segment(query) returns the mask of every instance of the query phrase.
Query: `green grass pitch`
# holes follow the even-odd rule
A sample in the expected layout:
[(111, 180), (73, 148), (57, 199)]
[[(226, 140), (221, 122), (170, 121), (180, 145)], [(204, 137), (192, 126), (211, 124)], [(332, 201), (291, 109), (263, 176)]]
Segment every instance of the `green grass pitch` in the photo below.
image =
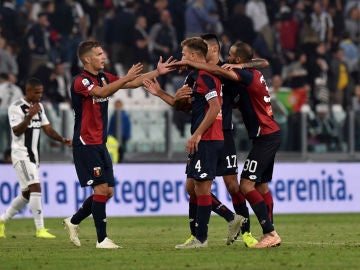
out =
[[(187, 217), (108, 217), (108, 233), (109, 237), (125, 248), (117, 250), (99, 250), (95, 248), (96, 236), (92, 218), (85, 220), (80, 227), (80, 237), (82, 245), (79, 249), (70, 243), (61, 223), (62, 219), (58, 218), (45, 220), (46, 227), (58, 238), (46, 240), (35, 238), (33, 219), (16, 219), (9, 221), (6, 225), (6, 238), (0, 239), (0, 269), (63, 269), (67, 270), (90, 269), (148, 269), (189, 269), (223, 269), (227, 270), (238, 269), (248, 270), (253, 269), (268, 270), (277, 269), (299, 269), (310, 270), (333, 269), (339, 270), (360, 269), (360, 213), (352, 214), (318, 214), (274, 215), (275, 226), (283, 241), (280, 247), (257, 250), (246, 248), (241, 241), (236, 241), (232, 246), (226, 246), (227, 224), (224, 220), (217, 216), (211, 216), (209, 228), (209, 245), (208, 249), (184, 250), (175, 250), (174, 246), (184, 241), (189, 235)], [(260, 227), (255, 217), (251, 215), (252, 232), (258, 239), (261, 235)]]

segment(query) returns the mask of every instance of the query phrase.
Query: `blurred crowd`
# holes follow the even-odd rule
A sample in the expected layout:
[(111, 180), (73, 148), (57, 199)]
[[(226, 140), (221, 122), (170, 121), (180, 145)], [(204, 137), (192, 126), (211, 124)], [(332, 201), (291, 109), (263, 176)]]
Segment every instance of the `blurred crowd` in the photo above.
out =
[[(274, 110), (279, 122), (286, 117), (286, 126), (291, 120), (291, 115), (298, 112), (306, 103), (315, 114), (324, 110), (324, 104), (330, 107), (335, 104), (345, 111), (359, 108), (360, 94), (358, 90), (360, 86), (360, 0), (319, 0), (315, 1), (297, 0), (141, 0), (44, 0), (37, 1), (11, 0), (3, 0), (0, 9), (0, 73), (7, 73), (9, 83), (15, 84), (23, 88), (24, 80), (33, 75), (42, 79), (46, 89), (44, 99), (50, 101), (56, 110), (58, 103), (69, 101), (69, 86), (72, 77), (81, 68), (76, 56), (76, 48), (80, 41), (88, 39), (95, 39), (103, 42), (109, 61), (106, 68), (120, 76), (134, 62), (141, 62), (149, 69), (153, 68), (159, 57), (175, 56), (178, 60), (181, 56), (179, 44), (184, 38), (210, 32), (217, 33), (222, 45), (222, 59), (226, 60), (230, 45), (235, 41), (240, 40), (252, 45), (258, 57), (267, 59), (271, 66), (263, 72), (270, 86), (274, 103), (278, 104)], [(171, 75), (162, 79), (161, 84), (171, 83)]]

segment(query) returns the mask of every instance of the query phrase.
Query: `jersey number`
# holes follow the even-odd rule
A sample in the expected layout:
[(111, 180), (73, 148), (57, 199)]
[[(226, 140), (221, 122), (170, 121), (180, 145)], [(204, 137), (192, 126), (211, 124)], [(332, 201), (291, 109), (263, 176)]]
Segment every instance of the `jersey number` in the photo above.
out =
[(195, 165), (195, 170), (196, 168), (199, 173), (201, 171), (201, 167), (200, 160), (198, 160)]
[(227, 168), (232, 168), (236, 167), (237, 162), (237, 158), (236, 155), (232, 155), (230, 156), (226, 156), (227, 164)]
[(257, 165), (258, 164), (256, 160), (252, 160), (246, 159), (246, 161), (245, 161), (243, 170), (246, 171), (250, 171), (248, 172), (254, 173), (256, 171)]

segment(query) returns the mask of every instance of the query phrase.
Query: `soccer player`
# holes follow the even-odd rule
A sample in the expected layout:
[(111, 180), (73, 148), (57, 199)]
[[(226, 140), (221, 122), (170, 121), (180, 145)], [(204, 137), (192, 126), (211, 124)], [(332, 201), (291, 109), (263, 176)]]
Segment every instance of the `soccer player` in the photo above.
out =
[(31, 78), (27, 80), (25, 88), (25, 97), (18, 100), (11, 104), (8, 110), (9, 121), (11, 129), (12, 140), (11, 147), (11, 153), (12, 163), (16, 171), (22, 193), (17, 196), (6, 210), (0, 217), (0, 238), (5, 236), (5, 223), (24, 208), (28, 203), (34, 219), (36, 230), (36, 237), (41, 238), (55, 238), (56, 236), (48, 232), (44, 225), (42, 205), (41, 201), (42, 197), (39, 172), (39, 155), (38, 151), (39, 143), (40, 129), (42, 129), (49, 138), (56, 140), (70, 146), (72, 145), (72, 140), (61, 136), (51, 126), (45, 113), (44, 106), (40, 102), (44, 90), (42, 82), (36, 78)]
[[(191, 136), (187, 142), (186, 147), (186, 151), (189, 155), (186, 170), (187, 175), (186, 188), (190, 196), (189, 207), (189, 218), (194, 217), (193, 227), (190, 223), (191, 230), (195, 237), (186, 242), (174, 247), (179, 249), (200, 248), (207, 247), (208, 222), (209, 222), (212, 204), (211, 187), (213, 179), (216, 177), (217, 166), (220, 162), (223, 145), (222, 119), (221, 112), (221, 81), (217, 78), (208, 73), (201, 70), (194, 70), (187, 76), (184, 86), (191, 88), (192, 93), (191, 109), (192, 113), (191, 124)], [(182, 47), (182, 59), (186, 59), (206, 63), (207, 45), (201, 38), (188, 38), (181, 43)], [(177, 106), (174, 97), (166, 93), (160, 86), (156, 80), (145, 80), (144, 85), (149, 92), (160, 97), (171, 106)], [(239, 230), (244, 220), (243, 216), (241, 217)]]
[(250, 61), (253, 56), (253, 50), (248, 44), (241, 42), (237, 42), (229, 49), (229, 64), (225, 64), (223, 69), (216, 65), (207, 64), (192, 62), (186, 60), (173, 64), (178, 66), (185, 65), (189, 65), (198, 69), (203, 69), (213, 74), (227, 78), (233, 81), (233, 90), (237, 95), (238, 105), (243, 117), (249, 136), (253, 143), (252, 147), (244, 164), (240, 182), (240, 189), (250, 204), (263, 230), (263, 236), (260, 240), (253, 248), (261, 248), (277, 246), (281, 244), (281, 239), (274, 228), (273, 223), (273, 199), (267, 184), (272, 180), (273, 167), (276, 153), (280, 145), (280, 129), (273, 117), (269, 93), (264, 77), (260, 72), (254, 69), (242, 69), (245, 65), (244, 63)]
[(76, 170), (81, 187), (91, 186), (94, 192), (83, 203), (81, 208), (71, 217), (64, 219), (63, 223), (69, 234), (70, 239), (73, 244), (77, 246), (81, 245), (78, 235), (78, 227), (81, 221), (92, 214), (96, 228), (97, 236), (96, 248), (107, 249), (121, 248), (107, 237), (106, 228), (106, 203), (113, 195), (114, 180), (113, 165), (106, 144), (108, 116), (108, 103), (109, 97), (121, 88), (135, 88), (141, 85), (143, 80), (147, 78), (152, 78), (161, 74), (165, 74), (173, 69), (166, 69), (166, 65), (172, 59), (168, 59), (164, 64), (160, 58), (157, 69), (144, 74), (140, 74), (143, 67), (139, 63), (132, 66), (124, 77), (120, 78), (107, 72), (103, 72), (106, 56), (100, 44), (95, 41), (84, 41), (78, 45), (78, 56), (84, 66), (84, 70), (79, 75), (75, 77), (71, 87), (72, 102), (75, 115), (75, 120), (73, 140), (73, 157)]

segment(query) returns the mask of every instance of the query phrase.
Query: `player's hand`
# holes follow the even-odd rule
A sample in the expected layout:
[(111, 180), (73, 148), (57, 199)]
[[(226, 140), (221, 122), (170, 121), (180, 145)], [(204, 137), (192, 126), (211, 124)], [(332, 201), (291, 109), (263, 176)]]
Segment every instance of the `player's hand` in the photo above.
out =
[(63, 143), (69, 147), (73, 146), (72, 145), (72, 139), (67, 138), (63, 138), (62, 141)]
[(197, 150), (198, 152), (198, 145), (201, 139), (201, 135), (197, 135), (193, 134), (189, 139), (187, 142), (186, 147), (186, 152), (189, 154), (194, 154)]
[(163, 59), (161, 55), (157, 64), (157, 70), (161, 76), (175, 70), (176, 70), (176, 68), (170, 65), (176, 62), (178, 60), (174, 59), (171, 55), (163, 64)]
[(187, 69), (189, 62), (186, 60), (179, 60), (181, 61), (177, 61), (170, 64), (170, 67), (173, 67), (178, 69), (179, 70), (179, 74), (180, 73)]
[(131, 81), (135, 79), (141, 75), (140, 73), (143, 69), (143, 65), (140, 63), (136, 63), (138, 64), (132, 65), (132, 66), (128, 71), (126, 75), (123, 77), (125, 78), (129, 81)]
[(28, 115), (30, 115), (32, 117), (38, 113), (40, 112), (41, 108), (38, 102), (34, 103), (31, 103), (28, 111)]
[(174, 99), (175, 101), (180, 100), (182, 99), (191, 97), (191, 96), (193, 92), (192, 88), (190, 88), (187, 84), (178, 89), (174, 97)]
[(150, 93), (155, 96), (159, 96), (159, 94), (162, 90), (161, 87), (156, 78), (152, 79), (146, 79), (143, 81), (144, 89)]

